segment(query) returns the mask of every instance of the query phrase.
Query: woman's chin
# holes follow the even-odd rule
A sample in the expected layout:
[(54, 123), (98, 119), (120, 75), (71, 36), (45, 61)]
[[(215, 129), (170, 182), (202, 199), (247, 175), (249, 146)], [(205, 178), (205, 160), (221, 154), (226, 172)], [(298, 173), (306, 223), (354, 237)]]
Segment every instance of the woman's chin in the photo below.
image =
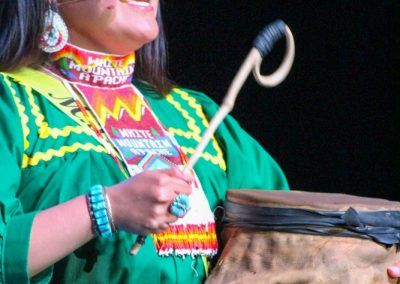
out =
[(71, 43), (82, 48), (94, 51), (113, 54), (123, 55), (129, 53), (134, 52), (139, 49), (146, 44), (151, 42), (157, 38), (158, 34), (158, 28), (156, 31), (137, 33), (134, 34), (130, 33), (125, 33), (118, 36), (111, 36), (104, 34), (100, 36), (96, 36), (92, 38), (84, 37), (79, 36), (74, 33), (71, 34), (70, 39), (70, 43)]
[(124, 39), (124, 46), (120, 46), (120, 48), (125, 48), (125, 50), (129, 50), (129, 52), (135, 51), (139, 49), (143, 46), (153, 41), (157, 38), (158, 34), (158, 29), (156, 30), (152, 30), (148, 32), (145, 32), (141, 34), (137, 34), (134, 36), (129, 37), (129, 35), (127, 35)]

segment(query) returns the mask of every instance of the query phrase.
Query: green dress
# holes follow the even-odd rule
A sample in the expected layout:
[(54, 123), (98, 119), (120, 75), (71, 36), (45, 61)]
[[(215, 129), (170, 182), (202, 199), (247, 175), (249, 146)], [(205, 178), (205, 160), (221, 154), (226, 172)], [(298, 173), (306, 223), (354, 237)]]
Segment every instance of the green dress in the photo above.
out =
[[(0, 230), (0, 283), (28, 283), (27, 260), (30, 231), (34, 217), (37, 212), (86, 193), (93, 184), (110, 186), (126, 179), (119, 168), (100, 143), (92, 136), (88, 126), (81, 123), (72, 115), (65, 112), (75, 113), (76, 107), (71, 102), (68, 92), (59, 82), (36, 70), (26, 68), (14, 73), (0, 73), (0, 209), (1, 213)], [(206, 275), (206, 266), (201, 258), (161, 257), (157, 255), (152, 241), (149, 236), (137, 256), (131, 256), (128, 251), (137, 237), (127, 232), (118, 232), (110, 239), (94, 239), (32, 279), (32, 283), (202, 283)], [(264, 149), (250, 136), (246, 133), (232, 117), (228, 116), (220, 126), (194, 168), (202, 185), (212, 211), (224, 200), (227, 189), (243, 188), (264, 189), (289, 189), (285, 177), (278, 165)], [(196, 146), (210, 119), (218, 109), (218, 105), (204, 94), (186, 89), (174, 89), (165, 97), (160, 97), (145, 85), (137, 83), (139, 88), (160, 120), (177, 141), (184, 153), (190, 156)], [(63, 99), (58, 101), (54, 97)]]

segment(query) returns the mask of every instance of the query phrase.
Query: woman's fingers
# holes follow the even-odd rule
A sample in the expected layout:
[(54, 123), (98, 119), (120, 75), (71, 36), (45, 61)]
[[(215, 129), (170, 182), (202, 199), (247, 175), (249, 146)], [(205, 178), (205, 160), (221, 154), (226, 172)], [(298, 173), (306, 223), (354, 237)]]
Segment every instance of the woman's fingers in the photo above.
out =
[(146, 233), (154, 233), (161, 232), (166, 230), (170, 224), (176, 222), (178, 218), (175, 216), (168, 214), (164, 216), (159, 218), (155, 218), (151, 220), (149, 220), (146, 224), (142, 226), (142, 231)]
[(108, 189), (109, 196), (115, 223), (120, 229), (135, 233), (152, 232), (164, 231), (170, 223), (176, 222), (177, 217), (171, 214), (170, 209), (172, 204), (178, 195), (182, 194), (186, 196), (190, 195), (192, 190), (191, 184), (194, 180), (193, 176), (189, 173), (185, 173), (177, 168), (170, 168), (170, 169), (150, 171), (146, 171)]
[(180, 170), (179, 168), (175, 167), (163, 170), (165, 174), (166, 174), (172, 179), (168, 181), (171, 185), (175, 185), (171, 188), (175, 193), (176, 194), (181, 194), (190, 195), (191, 193), (191, 185), (194, 181), (194, 179), (193, 175), (189, 172)]
[(180, 169), (177, 167), (173, 167), (168, 169), (162, 170), (166, 173), (171, 176), (174, 177), (181, 179), (185, 181), (189, 184), (193, 182), (194, 178), (192, 173), (189, 171), (184, 171)]

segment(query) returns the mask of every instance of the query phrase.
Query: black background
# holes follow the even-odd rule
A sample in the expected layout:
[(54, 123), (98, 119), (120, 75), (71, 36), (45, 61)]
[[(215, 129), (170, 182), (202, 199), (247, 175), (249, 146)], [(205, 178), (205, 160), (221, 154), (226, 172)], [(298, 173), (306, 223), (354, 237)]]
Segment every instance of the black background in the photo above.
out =
[[(220, 103), (237, 71), (250, 49), (254, 38), (265, 25), (279, 18), (285, 21), (294, 34), (296, 45), (296, 56), (293, 68), (287, 79), (278, 88), (266, 89), (258, 86), (251, 74), (241, 91), (232, 114), (250, 134), (262, 144), (280, 164), (286, 174), (292, 189), (325, 192), (341, 192), (351, 194), (400, 200), (399, 141), (399, 127), (395, 124), (399, 122), (400, 94), (397, 88), (400, 44), (398, 19), (400, 15), (399, 1), (294, 0), (288, 1), (255, 0), (246, 1), (166, 1), (163, 9), (170, 54), (169, 61), (171, 77), (181, 85), (203, 91)], [(285, 46), (283, 40), (263, 62), (263, 73), (272, 72), (280, 63)]]

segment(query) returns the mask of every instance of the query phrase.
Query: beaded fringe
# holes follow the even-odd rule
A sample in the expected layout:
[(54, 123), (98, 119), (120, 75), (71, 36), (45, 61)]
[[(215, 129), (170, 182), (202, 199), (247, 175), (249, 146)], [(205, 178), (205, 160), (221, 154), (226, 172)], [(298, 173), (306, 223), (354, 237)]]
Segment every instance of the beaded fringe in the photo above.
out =
[(216, 236), (216, 227), (214, 222), (206, 224), (171, 224), (167, 230), (163, 232), (155, 234), (152, 234), (153, 240), (157, 251), (160, 256), (168, 256), (174, 254), (178, 256), (184, 257), (188, 255), (195, 256), (201, 255), (210, 257), (216, 255), (218, 248), (218, 244)]

